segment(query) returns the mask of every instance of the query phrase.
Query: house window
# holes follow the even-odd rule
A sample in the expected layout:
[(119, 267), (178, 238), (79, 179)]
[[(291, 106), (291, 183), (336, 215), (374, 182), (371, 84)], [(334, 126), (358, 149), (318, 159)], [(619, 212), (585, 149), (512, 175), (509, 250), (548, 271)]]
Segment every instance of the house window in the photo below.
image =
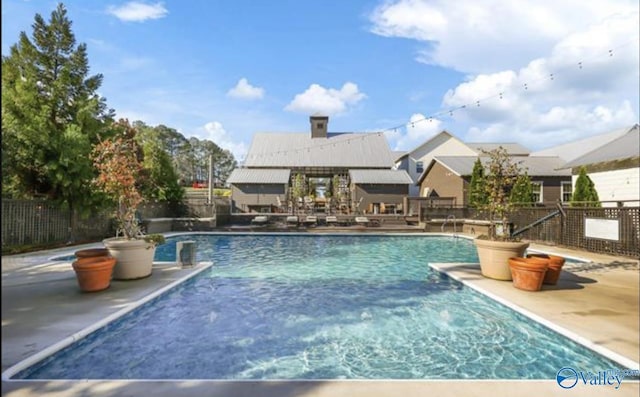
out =
[(324, 124), (322, 123), (317, 123), (317, 127), (318, 129), (322, 129), (324, 128)]
[(539, 203), (543, 202), (543, 182), (541, 181), (532, 181), (532, 186), (534, 202)]
[(417, 161), (416, 164), (416, 171), (419, 175), (420, 174), (423, 172), (423, 161)]
[(561, 183), (561, 198), (562, 202), (567, 202), (571, 201), (572, 193), (572, 182), (568, 181), (564, 181), (562, 182)]

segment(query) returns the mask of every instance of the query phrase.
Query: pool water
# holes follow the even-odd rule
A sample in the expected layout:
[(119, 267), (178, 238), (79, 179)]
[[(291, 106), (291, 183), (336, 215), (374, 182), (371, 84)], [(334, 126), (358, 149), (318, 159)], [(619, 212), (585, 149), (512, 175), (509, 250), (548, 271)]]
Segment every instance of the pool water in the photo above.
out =
[(175, 241), (196, 240), (198, 260), (213, 260), (213, 267), (84, 339), (18, 374), (17, 378), (40, 379), (555, 379), (556, 371), (565, 366), (594, 369), (620, 368), (617, 364), (585, 348), (480, 294), (428, 266), (428, 262), (478, 262), (472, 241), (446, 237), (402, 236), (189, 235), (171, 238), (157, 250), (156, 261), (175, 259)]

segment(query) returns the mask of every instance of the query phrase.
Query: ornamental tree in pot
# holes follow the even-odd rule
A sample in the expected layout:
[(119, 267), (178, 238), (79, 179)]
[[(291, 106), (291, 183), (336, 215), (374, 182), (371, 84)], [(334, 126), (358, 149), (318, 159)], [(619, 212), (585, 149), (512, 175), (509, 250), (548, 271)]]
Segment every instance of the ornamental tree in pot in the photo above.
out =
[(92, 155), (94, 165), (98, 171), (98, 175), (94, 182), (97, 187), (109, 198), (113, 201), (116, 207), (115, 216), (117, 227), (116, 237), (102, 240), (110, 254), (117, 259), (113, 274), (114, 279), (125, 280), (143, 278), (151, 275), (156, 245), (164, 243), (164, 237), (160, 235), (144, 235), (136, 215), (137, 208), (143, 201), (136, 178), (142, 170), (141, 155), (135, 140), (136, 129), (131, 127), (128, 121), (122, 119), (113, 125), (115, 132), (114, 136), (104, 140), (95, 146)]
[(525, 251), (529, 244), (511, 236), (511, 227), (509, 216), (514, 208), (510, 198), (510, 191), (521, 173), (520, 165), (515, 163), (504, 148), (499, 148), (483, 153), (488, 156), (488, 160), (485, 164), (484, 189), (487, 199), (479, 205), (479, 209), (486, 213), (490, 222), (489, 234), (479, 236), (474, 240), (478, 253), (482, 274), (486, 277), (501, 280), (513, 280), (509, 266), (509, 257), (523, 257)]

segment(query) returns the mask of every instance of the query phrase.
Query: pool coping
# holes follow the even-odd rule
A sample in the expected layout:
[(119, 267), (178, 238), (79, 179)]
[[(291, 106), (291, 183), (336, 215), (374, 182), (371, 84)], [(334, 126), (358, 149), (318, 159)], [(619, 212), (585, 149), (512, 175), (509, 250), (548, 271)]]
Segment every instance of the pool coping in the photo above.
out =
[[(14, 371), (10, 376), (33, 364), (26, 362), (31, 359), (36, 362), (43, 358), (33, 359), (40, 354), (47, 356), (44, 352), (49, 352), (56, 346), (61, 349), (58, 345), (65, 341), (72, 343), (81, 337), (82, 332), (90, 333), (92, 328), (97, 329), (109, 322), (109, 317), (112, 321), (123, 315), (120, 311), (128, 312), (132, 310), (192, 277), (211, 267), (211, 262), (207, 266), (178, 279), (122, 309), (112, 314), (103, 320), (90, 326), (55, 344), (46, 348), (10, 367), (2, 373), (3, 389), (4, 394), (5, 385), (12, 384), (46, 382), (54, 384), (132, 384), (134, 388), (136, 383), (149, 384), (154, 383), (159, 384), (174, 383), (178, 385), (204, 383), (213, 385), (234, 384), (284, 384), (313, 383), (333, 385), (348, 385), (366, 383), (373, 385), (398, 384), (406, 385), (423, 384), (433, 385), (452, 384), (480, 385), (505, 383), (510, 384), (521, 382), (527, 384), (546, 385), (552, 385), (554, 390), (559, 390), (554, 380), (544, 380), (536, 379), (528, 380), (510, 379), (455, 379), (445, 380), (441, 379), (425, 380), (370, 380), (366, 379), (356, 380), (229, 380), (220, 379), (194, 380), (175, 379), (157, 380), (147, 379), (125, 380), (60, 380), (8, 379), (4, 376), (11, 369), (22, 363), (27, 363), (26, 367)], [(458, 237), (473, 241), (473, 237), (448, 233), (435, 233), (429, 232), (419, 233), (371, 232), (364, 234), (360, 232), (340, 232), (311, 234), (307, 233), (275, 232), (185, 232), (165, 233), (167, 237), (182, 235), (237, 235), (254, 236), (258, 235), (315, 236), (321, 235), (388, 236), (427, 236)], [(638, 381), (627, 381), (624, 383), (631, 383), (634, 390), (638, 391)], [(58, 249), (57, 252), (73, 252), (79, 248), (75, 247), (71, 249)], [(531, 248), (532, 251), (552, 253), (552, 250)], [(579, 256), (569, 256), (562, 254), (566, 257), (579, 260), (590, 260)], [(52, 263), (45, 263), (37, 266), (46, 266)], [(468, 391), (476, 390), (470, 387)], [(132, 306), (138, 302), (138, 306)], [(100, 324), (105, 320), (105, 324)], [(598, 351), (590, 347), (591, 350)]]

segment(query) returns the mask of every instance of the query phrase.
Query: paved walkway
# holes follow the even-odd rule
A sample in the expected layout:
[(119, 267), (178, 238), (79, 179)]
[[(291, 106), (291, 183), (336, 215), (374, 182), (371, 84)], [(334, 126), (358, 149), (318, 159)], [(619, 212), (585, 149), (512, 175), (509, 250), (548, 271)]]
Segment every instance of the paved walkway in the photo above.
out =
[[(134, 281), (114, 281), (108, 290), (93, 294), (84, 294), (78, 291), (74, 274), (69, 262), (52, 261), (48, 259), (94, 245), (89, 245), (32, 254), (2, 258), (2, 366), (3, 370), (114, 313), (178, 279), (200, 269), (183, 269), (173, 265), (155, 265), (151, 278)], [(534, 245), (532, 249), (546, 250), (567, 256), (590, 258), (592, 263), (566, 266), (558, 285), (534, 293), (516, 290), (509, 282), (490, 280), (480, 276), (478, 266), (455, 264), (434, 264), (444, 271), (479, 289), (483, 289), (572, 333), (598, 347), (614, 352), (637, 366), (640, 359), (639, 302), (640, 274), (638, 261)], [(531, 396), (535, 395), (636, 396), (640, 394), (639, 382), (624, 382), (618, 391), (609, 386), (583, 386), (568, 390), (561, 389), (554, 380), (540, 381), (294, 381), (237, 382), (227, 381), (2, 381), (2, 395), (14, 397), (25, 396), (118, 396), (123, 395), (186, 396), (380, 396), (385, 395), (422, 396), (427, 394), (444, 396), (481, 395)]]

